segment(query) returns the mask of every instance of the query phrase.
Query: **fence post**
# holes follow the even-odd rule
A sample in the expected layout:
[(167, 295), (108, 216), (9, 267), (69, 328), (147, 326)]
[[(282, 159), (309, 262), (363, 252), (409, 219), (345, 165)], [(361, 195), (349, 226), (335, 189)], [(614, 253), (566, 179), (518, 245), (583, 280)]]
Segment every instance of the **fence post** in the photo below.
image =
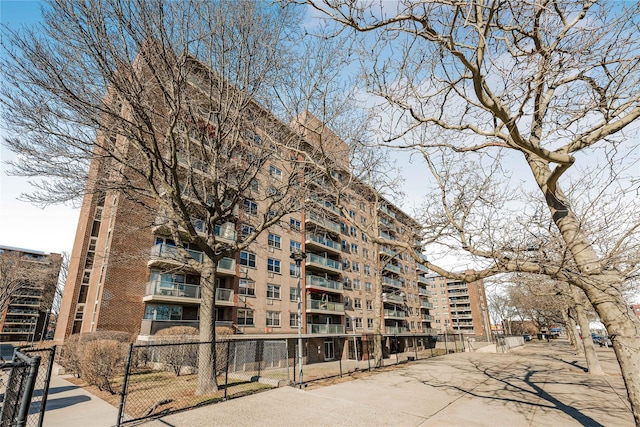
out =
[(416, 336), (413, 337), (413, 341), (415, 356), (415, 360), (418, 360), (417, 340)]
[(296, 342), (294, 345), (293, 364), (293, 384), (297, 383), (296, 382), (296, 369), (298, 349), (297, 348), (298, 344)]
[(125, 367), (125, 371), (123, 380), (123, 384), (121, 393), (121, 397), (118, 410), (117, 427), (121, 426), (122, 420), (124, 413), (125, 402), (128, 385), (129, 373), (131, 363), (132, 355), (134, 344), (130, 342), (128, 355)]
[(16, 427), (24, 427), (26, 424), (32, 397), (37, 377), (37, 374), (41, 358), (40, 356), (34, 356), (29, 362), (29, 372), (22, 395), (18, 416), (16, 423)]
[[(342, 377), (342, 354), (339, 358), (339, 375), (341, 379)], [(342, 338), (338, 338), (338, 342), (340, 343), (341, 339)], [(344, 351), (344, 347), (342, 347), (343, 349)], [(348, 353), (348, 348), (347, 351)]]
[(225, 387), (223, 400), (225, 401), (227, 400), (228, 380), (229, 367), (230, 351), (230, 346), (231, 340), (227, 341), (226, 355), (226, 359), (225, 380)]
[(399, 364), (399, 350), (398, 346), (399, 342), (396, 335), (393, 336), (396, 356), (396, 364)]
[(261, 368), (263, 352), (264, 344), (264, 340), (259, 340), (257, 344), (257, 352), (256, 356), (258, 365), (257, 375), (258, 379), (261, 375)]
[(367, 340), (367, 357), (368, 367), (368, 371), (371, 371), (371, 366), (370, 359), (371, 361), (370, 353), (370, 349), (371, 341), (369, 340)]
[(41, 400), (40, 416), (38, 424), (38, 427), (43, 427), (43, 420), (45, 415), (46, 405), (52, 372), (53, 365), (55, 357), (56, 349), (57, 348), (55, 345), (49, 349), (50, 354), (48, 363), (47, 371), (45, 377), (43, 388), (43, 392)]

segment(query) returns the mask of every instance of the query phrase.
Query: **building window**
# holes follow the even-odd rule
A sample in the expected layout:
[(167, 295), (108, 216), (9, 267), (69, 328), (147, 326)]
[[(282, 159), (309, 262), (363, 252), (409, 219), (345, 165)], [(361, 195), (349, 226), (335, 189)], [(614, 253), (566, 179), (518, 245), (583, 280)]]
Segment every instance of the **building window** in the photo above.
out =
[(256, 255), (252, 253), (241, 251), (240, 256), (240, 265), (249, 267), (254, 268), (256, 268)]
[(238, 309), (237, 313), (238, 313), (237, 317), (238, 315), (237, 321), (238, 325), (247, 326), (253, 326), (254, 324), (253, 310), (239, 309)]
[(298, 318), (297, 313), (290, 313), (290, 327), (297, 327), (298, 325)]
[(372, 284), (369, 282), (365, 282), (365, 290), (368, 294), (369, 293), (372, 291)]
[(250, 190), (255, 191), (255, 192), (259, 191), (259, 183), (257, 179), (252, 179), (250, 183)]
[(354, 279), (353, 282), (353, 289), (356, 290), (360, 290), (361, 288), (361, 284), (359, 279)]
[(354, 308), (357, 309), (362, 309), (362, 302), (360, 298), (355, 298), (354, 301)]
[(366, 300), (366, 306), (367, 310), (372, 311), (373, 309), (373, 301), (371, 300)]
[(369, 250), (365, 248), (363, 248), (363, 255), (365, 259), (369, 259)]
[(353, 219), (357, 218), (356, 217), (356, 212), (352, 210), (349, 210), (349, 216)]
[(371, 273), (370, 270), (370, 266), (368, 265), (364, 265), (363, 270), (364, 268), (364, 273), (368, 275), (372, 274)]
[(240, 295), (251, 296), (255, 296), (255, 283), (253, 280), (245, 279), (240, 279), (239, 282), (239, 293)]
[(354, 323), (356, 328), (362, 328), (362, 318), (360, 318), (356, 317), (355, 319), (354, 317)]
[(357, 262), (353, 262), (352, 265), (352, 271), (357, 272), (359, 271), (359, 263)]
[(271, 234), (273, 233), (268, 233), (268, 246), (279, 249), (281, 248), (281, 238), (279, 235)]
[(257, 215), (258, 211), (258, 207), (257, 203), (248, 199), (244, 199), (243, 202), (243, 209), (245, 213), (252, 215)]
[(272, 259), (273, 258), (268, 258), (267, 270), (270, 272), (277, 273), (279, 274), (281, 271), (281, 264), (280, 260)]
[(292, 253), (301, 251), (301, 243), (293, 240), (290, 240), (290, 252)]
[(351, 246), (351, 252), (354, 254), (358, 254), (358, 245), (352, 243)]
[(369, 318), (368, 320), (367, 318), (367, 325), (368, 329), (373, 329), (373, 319)]
[(297, 300), (298, 292), (297, 287), (290, 287), (290, 301), (293, 302), (297, 302)]
[(269, 174), (273, 177), (281, 180), (282, 178), (282, 170), (272, 165), (270, 165)]
[(367, 222), (365, 217), (363, 216), (361, 216), (361, 222), (362, 224), (366, 224)]
[(368, 243), (368, 240), (366, 235), (363, 231), (361, 235), (361, 240), (366, 243), (367, 241)]
[(351, 328), (351, 318), (347, 316), (346, 319), (346, 328), (349, 329)]
[(251, 226), (246, 224), (242, 224), (241, 229), (241, 234), (243, 238), (245, 238), (255, 231), (255, 228)]
[(280, 285), (271, 284), (267, 284), (267, 298), (270, 299), (280, 299)]
[(290, 218), (290, 228), (294, 230), (300, 231), (301, 227), (301, 223), (300, 221), (293, 218)]
[(350, 229), (350, 235), (354, 237), (357, 236), (357, 231), (355, 227), (351, 226)]
[(280, 327), (280, 312), (274, 311), (267, 311), (266, 314), (266, 326), (269, 327)]

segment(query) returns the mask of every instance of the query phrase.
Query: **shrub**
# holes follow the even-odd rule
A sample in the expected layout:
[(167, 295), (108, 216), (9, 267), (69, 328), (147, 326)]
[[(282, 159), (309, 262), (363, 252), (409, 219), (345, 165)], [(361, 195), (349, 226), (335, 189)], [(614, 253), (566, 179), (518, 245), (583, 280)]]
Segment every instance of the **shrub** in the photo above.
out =
[(131, 333), (119, 331), (98, 331), (94, 332), (71, 335), (66, 339), (64, 344), (61, 348), (58, 358), (58, 363), (65, 368), (66, 372), (73, 374), (78, 378), (82, 376), (82, 361), (87, 344), (94, 341), (105, 340), (110, 340), (122, 343), (128, 343), (132, 341)]
[(158, 331), (155, 335), (157, 338), (153, 340), (159, 344), (166, 344), (166, 346), (155, 347), (158, 361), (164, 365), (165, 369), (172, 372), (179, 377), (184, 367), (195, 367), (197, 363), (198, 347), (197, 343), (199, 331), (195, 328), (187, 326), (175, 326)]
[(83, 377), (87, 383), (97, 386), (99, 390), (107, 391), (112, 394), (116, 394), (111, 385), (111, 380), (115, 374), (122, 374), (122, 370), (126, 355), (126, 347), (124, 343), (116, 340), (111, 340), (102, 339), (98, 340), (92, 340), (86, 343), (81, 361), (81, 370)]

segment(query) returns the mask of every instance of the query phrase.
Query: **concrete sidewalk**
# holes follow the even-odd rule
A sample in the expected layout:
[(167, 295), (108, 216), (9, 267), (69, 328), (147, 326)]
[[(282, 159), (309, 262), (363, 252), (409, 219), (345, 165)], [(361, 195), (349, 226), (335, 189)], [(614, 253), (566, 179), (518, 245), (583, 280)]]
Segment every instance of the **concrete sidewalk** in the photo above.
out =
[(43, 423), (44, 427), (108, 427), (116, 424), (118, 410), (113, 406), (65, 379), (66, 376), (52, 375)]
[(575, 357), (566, 341), (555, 341), (550, 343), (529, 343), (524, 347), (509, 354), (460, 353), (403, 365), (392, 371), (379, 373), (356, 380), (307, 391), (287, 387), (168, 416), (145, 423), (145, 427), (190, 426), (450, 426), (634, 426), (621, 376), (611, 348), (598, 350), (606, 377), (592, 377), (584, 372), (582, 358)]

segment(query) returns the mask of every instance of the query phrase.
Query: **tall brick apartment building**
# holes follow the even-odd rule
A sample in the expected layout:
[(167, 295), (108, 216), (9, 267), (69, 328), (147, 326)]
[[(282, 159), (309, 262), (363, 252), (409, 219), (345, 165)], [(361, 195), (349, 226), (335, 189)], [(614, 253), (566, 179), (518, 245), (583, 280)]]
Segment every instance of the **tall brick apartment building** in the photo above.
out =
[[(297, 268), (290, 256), (293, 251), (304, 251), (307, 256), (301, 266), (303, 332), (318, 349), (318, 359), (334, 359), (334, 337), (345, 334), (367, 335), (373, 333), (374, 281), (380, 277), (383, 287), (383, 331), (386, 335), (409, 333), (432, 334), (430, 310), (432, 306), (428, 299), (426, 269), (405, 252), (370, 242), (371, 232), (389, 241), (410, 242), (411, 251), (421, 254), (420, 225), (397, 207), (375, 194), (372, 189), (358, 183), (344, 194), (334, 194), (325, 178), (317, 177), (304, 180), (305, 198), (302, 208), (287, 215), (263, 233), (246, 249), (222, 259), (217, 265), (215, 291), (216, 324), (238, 334), (294, 337), (297, 332)], [(146, 340), (162, 329), (178, 325), (199, 326), (201, 287), (199, 274), (180, 260), (168, 227), (160, 212), (149, 212), (138, 208), (135, 203), (116, 190), (100, 193), (88, 193), (83, 201), (55, 338), (59, 342), (72, 334), (103, 330), (128, 331)], [(304, 139), (309, 150), (322, 149), (335, 155), (334, 176), (338, 182), (352, 180), (345, 158), (348, 147), (310, 114), (298, 118), (305, 123), (304, 129), (279, 123), (271, 128), (273, 133), (252, 133), (251, 139), (264, 141), (292, 132)], [(267, 201), (253, 198), (250, 191), (237, 207), (235, 220), (215, 225), (215, 233), (219, 241), (232, 242), (253, 232), (256, 219), (267, 210)], [(264, 164), (263, 182), (256, 182), (257, 188), (275, 180), (287, 180), (287, 161), (282, 160)], [(110, 171), (95, 160), (89, 171), (95, 177)], [(193, 260), (201, 262), (205, 254), (191, 247), (188, 251)], [(339, 195), (348, 212), (338, 210), (334, 202)], [(191, 221), (196, 230), (207, 225), (194, 216)], [(320, 129), (316, 134), (307, 130)]]
[(484, 286), (482, 280), (469, 283), (462, 281), (452, 280), (436, 275), (428, 275), (427, 279), (429, 283), (426, 287), (434, 307), (433, 313), (434, 327), (440, 334), (446, 331), (477, 336), (490, 336), (491, 328), (488, 306)]
[[(0, 320), (0, 342), (29, 342), (40, 341), (45, 337), (62, 261), (61, 255), (56, 253), (46, 253), (39, 251), (4, 246), (0, 246), (0, 263), (2, 263), (2, 285), (14, 290), (10, 293), (7, 305)], [(19, 285), (14, 283), (20, 281)], [(14, 282), (13, 286), (8, 284)]]

